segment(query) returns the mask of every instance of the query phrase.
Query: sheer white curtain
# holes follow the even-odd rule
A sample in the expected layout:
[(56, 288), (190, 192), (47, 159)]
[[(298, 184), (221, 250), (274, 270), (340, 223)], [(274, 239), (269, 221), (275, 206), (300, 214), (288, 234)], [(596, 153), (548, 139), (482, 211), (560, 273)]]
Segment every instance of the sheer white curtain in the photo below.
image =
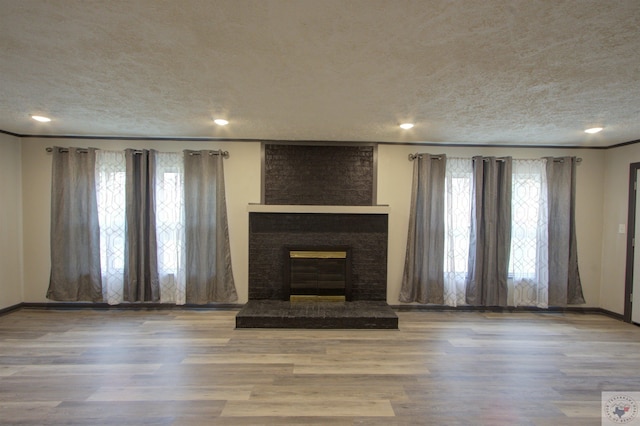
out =
[[(185, 251), (184, 228), (184, 170), (182, 153), (156, 153), (156, 227), (158, 271), (160, 282), (160, 303), (185, 304)], [(110, 304), (118, 304), (123, 302), (126, 225), (126, 164), (124, 152), (113, 152), (99, 150), (96, 156), (96, 179), (100, 232), (100, 248), (104, 299)]]
[(158, 269), (160, 284), (161, 303), (185, 304), (185, 239), (184, 216), (184, 166), (182, 153), (157, 153), (156, 160), (156, 230), (158, 255)]
[(509, 269), (509, 284), (513, 297), (513, 306), (534, 306), (546, 308), (548, 300), (548, 214), (546, 168), (546, 159), (537, 160), (513, 160), (512, 199), (512, 234)]
[(465, 295), (468, 264), (472, 194), (472, 186), (473, 166), (471, 158), (447, 158), (445, 181), (445, 249), (444, 283), (445, 304), (451, 306), (466, 305)]
[(548, 223), (546, 160), (513, 160), (513, 186), (511, 236), (511, 256), (509, 262), (509, 286), (512, 293), (514, 306), (536, 306), (542, 308), (547, 308), (549, 271), (548, 264), (548, 248), (549, 242)]
[(97, 200), (99, 216), (101, 269), (103, 288), (103, 299), (110, 304), (118, 304), (123, 302), (123, 295), (126, 223), (126, 168), (125, 153), (99, 150), (96, 153), (96, 178)]

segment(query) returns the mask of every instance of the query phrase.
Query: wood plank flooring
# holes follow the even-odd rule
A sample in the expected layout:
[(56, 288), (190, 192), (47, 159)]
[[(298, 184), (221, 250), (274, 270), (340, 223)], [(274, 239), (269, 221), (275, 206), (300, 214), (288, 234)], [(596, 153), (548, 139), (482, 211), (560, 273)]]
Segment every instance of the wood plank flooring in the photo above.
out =
[(21, 310), (0, 317), (0, 424), (9, 425), (386, 425), (600, 425), (601, 391), (640, 391), (640, 328), (600, 315), (541, 313), (419, 312), (399, 312), (399, 330), (338, 330), (234, 329), (236, 311), (184, 310)]

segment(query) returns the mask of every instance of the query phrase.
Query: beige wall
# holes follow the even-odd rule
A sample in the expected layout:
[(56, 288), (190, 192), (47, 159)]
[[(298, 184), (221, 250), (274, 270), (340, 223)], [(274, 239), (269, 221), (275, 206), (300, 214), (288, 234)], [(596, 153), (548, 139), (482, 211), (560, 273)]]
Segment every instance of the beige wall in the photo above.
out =
[(16, 305), (23, 301), (22, 258), (22, 187), (20, 170), (21, 158), (20, 146), (21, 142), (19, 138), (0, 133), (0, 309)]
[[(24, 270), (24, 302), (47, 302), (45, 297), (49, 273), (49, 221), (51, 156), (44, 150), (48, 146), (90, 146), (103, 149), (152, 148), (167, 152), (177, 152), (183, 149), (224, 149), (230, 151), (230, 158), (225, 161), (225, 171), (233, 266), (240, 303), (246, 302), (248, 293), (248, 221), (247, 204), (260, 202), (260, 144), (252, 142), (224, 142), (116, 141), (24, 138), (22, 142), (22, 170), (24, 189), (24, 252), (30, 266)], [(475, 155), (510, 155), (515, 158), (539, 158), (545, 156), (575, 155), (584, 158), (578, 169), (577, 206), (578, 210), (577, 227), (579, 260), (587, 306), (600, 306), (600, 279), (605, 276), (601, 269), (604, 178), (605, 151), (580, 149), (555, 149), (551, 150), (515, 148), (449, 148), (380, 145), (378, 149), (378, 204), (390, 204), (388, 272), (388, 303), (397, 305), (403, 268), (410, 200), (412, 164), (407, 158), (409, 153), (418, 151), (468, 157)]]
[(627, 225), (630, 163), (640, 162), (640, 144), (634, 144), (605, 151), (604, 156), (605, 166), (603, 212), (602, 278), (600, 307), (618, 313), (622, 314), (624, 310), (624, 300), (626, 253), (626, 245), (627, 233), (619, 233), (619, 224)]

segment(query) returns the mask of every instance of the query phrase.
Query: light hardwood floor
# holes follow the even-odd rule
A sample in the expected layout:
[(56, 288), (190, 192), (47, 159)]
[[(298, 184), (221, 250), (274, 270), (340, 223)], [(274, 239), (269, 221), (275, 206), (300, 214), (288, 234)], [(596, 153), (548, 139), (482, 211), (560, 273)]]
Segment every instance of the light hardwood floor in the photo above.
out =
[(600, 315), (534, 313), (400, 312), (400, 330), (328, 330), (234, 329), (235, 311), (179, 310), (21, 310), (0, 317), (0, 424), (149, 425), (231, 425), (290, 424), (339, 425), (600, 425), (601, 391), (640, 391), (640, 328)]

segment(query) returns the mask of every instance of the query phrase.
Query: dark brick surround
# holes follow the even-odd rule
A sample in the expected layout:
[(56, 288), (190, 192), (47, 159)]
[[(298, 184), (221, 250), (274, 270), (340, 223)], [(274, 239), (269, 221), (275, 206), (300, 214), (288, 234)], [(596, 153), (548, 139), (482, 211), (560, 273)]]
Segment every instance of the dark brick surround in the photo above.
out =
[(375, 146), (331, 146), (264, 144), (263, 185), (264, 204), (271, 205), (341, 205), (362, 206), (375, 204)]
[(284, 246), (296, 245), (315, 246), (350, 246), (352, 251), (352, 297), (354, 301), (386, 301), (387, 259), (388, 214), (360, 214), (342, 213), (336, 214), (314, 213), (266, 213), (250, 212), (249, 220), (249, 300), (262, 299), (281, 300), (283, 296), (283, 282)]

